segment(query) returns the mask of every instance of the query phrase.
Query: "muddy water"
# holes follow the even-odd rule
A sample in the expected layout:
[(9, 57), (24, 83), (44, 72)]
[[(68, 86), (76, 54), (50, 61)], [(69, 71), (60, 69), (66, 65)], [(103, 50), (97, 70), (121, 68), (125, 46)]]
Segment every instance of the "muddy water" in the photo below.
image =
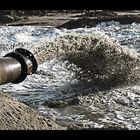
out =
[[(13, 27), (0, 27), (0, 55), (2, 56), (18, 47), (22, 47), (28, 49), (34, 53), (39, 64), (39, 67), (36, 74), (27, 77), (25, 81), (19, 84), (14, 85), (10, 83), (5, 85), (1, 85), (0, 89), (5, 91), (26, 104), (38, 110), (39, 112), (47, 117), (52, 119), (63, 125), (73, 129), (80, 129), (87, 128), (92, 129), (96, 128), (121, 129), (139, 129), (140, 119), (139, 108), (140, 100), (139, 71), (139, 48), (140, 24), (121, 25), (116, 22), (109, 22), (107, 23), (102, 23), (94, 28), (84, 28), (69, 30), (64, 29), (60, 30), (52, 27), (37, 27), (33, 26)], [(128, 48), (134, 49), (130, 51)]]

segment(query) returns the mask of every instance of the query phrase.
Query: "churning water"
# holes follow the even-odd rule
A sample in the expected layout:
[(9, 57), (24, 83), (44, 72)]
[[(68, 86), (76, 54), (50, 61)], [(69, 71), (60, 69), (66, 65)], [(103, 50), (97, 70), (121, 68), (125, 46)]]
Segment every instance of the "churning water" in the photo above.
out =
[(118, 129), (122, 128), (129, 129), (140, 129), (140, 95), (139, 76), (140, 72), (139, 68), (140, 64), (139, 53), (140, 49), (139, 45), (140, 41), (140, 24), (135, 23), (127, 25), (122, 25), (117, 22), (105, 22), (107, 23), (102, 23), (92, 28), (82, 28), (70, 30), (64, 29), (57, 29), (53, 27), (37, 26), (19, 26), (21, 27), (3, 26), (0, 27), (0, 55), (1, 57), (18, 47), (22, 47), (28, 49), (35, 54), (39, 65), (37, 73), (29, 76), (22, 83), (16, 84), (12, 84), (10, 83), (0, 86), (0, 89), (10, 94), (22, 102), (34, 108), (47, 117), (52, 119), (62, 125), (74, 128), (103, 128)]

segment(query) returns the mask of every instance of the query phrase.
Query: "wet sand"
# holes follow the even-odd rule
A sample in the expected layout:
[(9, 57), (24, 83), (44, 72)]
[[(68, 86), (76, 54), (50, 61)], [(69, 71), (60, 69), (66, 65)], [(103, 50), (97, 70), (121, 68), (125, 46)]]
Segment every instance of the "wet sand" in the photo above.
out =
[(57, 124), (51, 120), (44, 117), (39, 114), (35, 111), (24, 104), (19, 102), (15, 99), (6, 94), (7, 93), (0, 92), (0, 130), (65, 130), (66, 128), (67, 127), (63, 127)]

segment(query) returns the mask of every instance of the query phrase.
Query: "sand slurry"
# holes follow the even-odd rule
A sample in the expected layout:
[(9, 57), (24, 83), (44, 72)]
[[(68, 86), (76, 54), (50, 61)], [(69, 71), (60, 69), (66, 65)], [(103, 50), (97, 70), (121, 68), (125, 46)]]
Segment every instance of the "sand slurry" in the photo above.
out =
[(24, 104), (19, 102), (15, 99), (6, 94), (7, 93), (0, 92), (0, 130), (64, 130), (67, 128), (62, 127), (51, 120), (44, 117), (39, 114), (35, 111)]

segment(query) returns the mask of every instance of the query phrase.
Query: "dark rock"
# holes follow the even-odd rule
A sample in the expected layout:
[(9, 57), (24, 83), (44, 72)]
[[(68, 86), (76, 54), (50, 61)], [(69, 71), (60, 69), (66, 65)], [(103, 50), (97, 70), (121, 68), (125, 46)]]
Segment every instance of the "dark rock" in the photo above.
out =
[(76, 20), (70, 20), (70, 21), (63, 24), (57, 27), (60, 28), (65, 28), (70, 29), (76, 28), (80, 28), (84, 27), (82, 28), (87, 27), (92, 27), (96, 25), (95, 21), (92, 19), (85, 17), (81, 18), (80, 18)]
[[(57, 27), (60, 28), (65, 28), (69, 29), (87, 27), (93, 27), (102, 22), (106, 22), (113, 21), (120, 22), (120, 24), (130, 24), (134, 22), (139, 23), (140, 23), (140, 16), (138, 15), (118, 15), (112, 14), (112, 17), (110, 13), (110, 17), (109, 14), (104, 16), (103, 14), (102, 16), (96, 15), (96, 18), (94, 14), (94, 17), (90, 17), (85, 14), (86, 15), (82, 15), (84, 16), (79, 18), (80, 19), (75, 20), (71, 20)], [(91, 16), (93, 14), (89, 15)]]
[(2, 12), (0, 10), (0, 23), (4, 23), (13, 22), (14, 21), (14, 17), (10, 16), (11, 15), (6, 15)]

